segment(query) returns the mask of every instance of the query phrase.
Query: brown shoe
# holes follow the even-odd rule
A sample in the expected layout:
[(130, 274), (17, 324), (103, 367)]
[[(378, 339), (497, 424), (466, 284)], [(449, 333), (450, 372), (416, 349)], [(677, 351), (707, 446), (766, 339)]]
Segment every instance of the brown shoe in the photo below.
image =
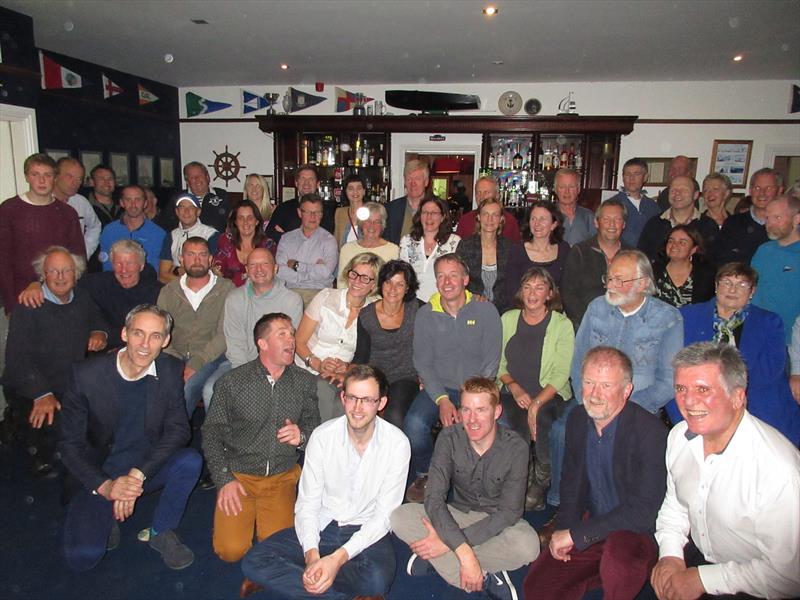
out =
[(240, 598), (246, 598), (253, 594), (263, 590), (264, 588), (260, 585), (253, 581), (245, 577), (240, 588), (240, 592), (239, 594)]
[(414, 503), (423, 503), (428, 479), (427, 474), (416, 479), (407, 489), (405, 498), (407, 502)]
[(542, 528), (538, 535), (540, 542), (540, 547), (548, 547), (552, 536), (555, 530), (556, 513), (554, 513), (552, 517), (548, 520)]

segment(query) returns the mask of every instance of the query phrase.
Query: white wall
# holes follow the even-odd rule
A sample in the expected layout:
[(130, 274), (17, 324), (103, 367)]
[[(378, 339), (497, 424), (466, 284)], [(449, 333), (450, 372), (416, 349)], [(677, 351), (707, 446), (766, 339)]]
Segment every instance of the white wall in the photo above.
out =
[[(418, 89), (478, 94), (482, 99), (482, 110), (459, 113), (498, 115), (497, 100), (504, 91), (517, 90), (525, 100), (535, 97), (542, 101), (542, 115), (556, 115), (559, 101), (572, 90), (580, 115), (637, 115), (641, 119), (791, 119), (797, 122), (789, 125), (755, 124), (636, 124), (633, 133), (622, 139), (621, 162), (634, 156), (665, 157), (680, 153), (698, 157), (698, 175), (708, 173), (714, 139), (753, 139), (750, 171), (771, 164), (772, 146), (780, 146), (788, 153), (800, 153), (800, 114), (790, 115), (788, 110), (793, 80), (768, 81), (663, 82), (602, 82), (503, 84), (461, 84), (414, 86), (375, 85), (361, 86), (345, 86), (350, 92), (359, 92), (383, 100), (385, 89)], [(231, 107), (221, 111), (193, 118), (193, 122), (181, 123), (181, 144), (183, 160), (200, 160), (207, 164), (213, 163), (213, 151), (222, 152), (227, 142), (232, 153), (241, 152), (239, 159), (250, 170), (271, 174), (274, 168), (272, 138), (258, 130), (257, 123), (203, 124), (201, 120), (217, 118), (242, 118), (241, 91), (285, 93), (286, 87), (263, 85), (181, 88), (181, 117), (186, 119), (184, 93), (191, 91), (211, 100), (230, 103)], [(298, 86), (301, 91), (327, 97), (325, 101), (301, 112), (306, 115), (335, 113), (335, 91), (333, 85), (327, 85), (322, 93), (317, 93), (309, 86)], [(393, 181), (397, 182), (395, 147), (401, 138), (406, 144), (427, 143), (428, 134), (416, 134), (412, 140), (393, 136)], [(228, 188), (238, 191), (242, 186), (234, 180)], [(409, 112), (387, 107), (395, 115)]]

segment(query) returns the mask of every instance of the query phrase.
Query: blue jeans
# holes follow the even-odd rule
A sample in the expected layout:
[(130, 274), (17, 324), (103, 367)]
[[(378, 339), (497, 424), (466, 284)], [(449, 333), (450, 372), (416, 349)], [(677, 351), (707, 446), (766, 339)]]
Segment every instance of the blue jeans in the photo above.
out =
[(194, 375), (184, 384), (184, 393), (186, 404), (186, 409), (190, 420), (199, 401), (203, 398), (203, 390), (207, 380), (216, 372), (219, 367), (225, 360), (225, 355), (222, 354), (196, 371)]
[(208, 413), (213, 395), (214, 386), (217, 380), (233, 368), (229, 360), (223, 360), (218, 367), (207, 379), (203, 387), (202, 396), (206, 412)]
[[(410, 441), (411, 451), (411, 466), (409, 475), (412, 481), (428, 472), (433, 450), (432, 429), (439, 419), (439, 408), (430, 397), (424, 388), (418, 393), (404, 419), (402, 429)], [(456, 407), (460, 407), (460, 391), (449, 388), (445, 390), (450, 400)]]
[(550, 436), (551, 482), (547, 497), (547, 503), (556, 507), (560, 505), (560, 482), (563, 460), (565, 449), (565, 436), (567, 420), (571, 412), (579, 403), (573, 398), (567, 402), (560, 417), (553, 423), (550, 432)]
[[(304, 553), (294, 528), (288, 528), (274, 534), (251, 549), (242, 561), (242, 570), (245, 576), (264, 587), (268, 598), (346, 600), (361, 595), (365, 596), (386, 595), (394, 577), (396, 565), (395, 553), (388, 534), (345, 563), (339, 571), (332, 586), (324, 594), (311, 594), (303, 588), (302, 577), (305, 567)], [(321, 531), (318, 547), (321, 558), (331, 554), (349, 540), (361, 527), (356, 525), (340, 526), (334, 521)]]
[[(64, 533), (64, 546), (66, 562), (70, 568), (76, 571), (86, 571), (95, 567), (105, 555), (107, 542), (114, 519), (112, 502), (87, 490), (82, 490), (68, 504)], [(199, 453), (193, 449), (185, 448), (175, 452), (158, 472), (144, 482), (144, 493), (150, 493), (163, 488), (154, 513), (152, 528), (158, 533), (176, 529), (183, 515), (188, 499), (198, 480), (203, 460)]]

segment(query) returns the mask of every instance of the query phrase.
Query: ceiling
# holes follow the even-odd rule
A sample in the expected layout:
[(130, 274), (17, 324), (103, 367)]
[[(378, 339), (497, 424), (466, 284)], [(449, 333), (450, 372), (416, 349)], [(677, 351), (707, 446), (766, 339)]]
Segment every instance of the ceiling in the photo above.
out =
[[(622, 81), (790, 79), (800, 78), (800, 0), (560, 0), (498, 0), (499, 14), (489, 20), (480, 11), (488, 3), (474, 0), (36, 0), (0, 0), (2, 6), (33, 16), (36, 46), (176, 86), (259, 84), (312, 84), (316, 81), (344, 84), (425, 84), (471, 82)], [(208, 25), (194, 24), (191, 19), (204, 19)], [(741, 62), (732, 62), (735, 54), (744, 54)], [(280, 63), (289, 63), (290, 69), (282, 72)]]

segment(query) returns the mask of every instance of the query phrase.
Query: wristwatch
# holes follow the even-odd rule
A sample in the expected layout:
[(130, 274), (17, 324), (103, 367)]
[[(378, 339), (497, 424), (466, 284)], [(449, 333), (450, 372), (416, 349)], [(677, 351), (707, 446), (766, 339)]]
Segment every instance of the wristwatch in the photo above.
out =
[(309, 353), (309, 355), (304, 359), (303, 360), (305, 364), (307, 367), (311, 367), (310, 362), (311, 364), (311, 360), (314, 356), (313, 353)]
[(298, 447), (302, 446), (305, 444), (307, 440), (305, 435), (301, 430), (300, 435), (300, 441), (298, 445)]
[(295, 260), (293, 265), (291, 267), (296, 273), (298, 269), (298, 261)]

